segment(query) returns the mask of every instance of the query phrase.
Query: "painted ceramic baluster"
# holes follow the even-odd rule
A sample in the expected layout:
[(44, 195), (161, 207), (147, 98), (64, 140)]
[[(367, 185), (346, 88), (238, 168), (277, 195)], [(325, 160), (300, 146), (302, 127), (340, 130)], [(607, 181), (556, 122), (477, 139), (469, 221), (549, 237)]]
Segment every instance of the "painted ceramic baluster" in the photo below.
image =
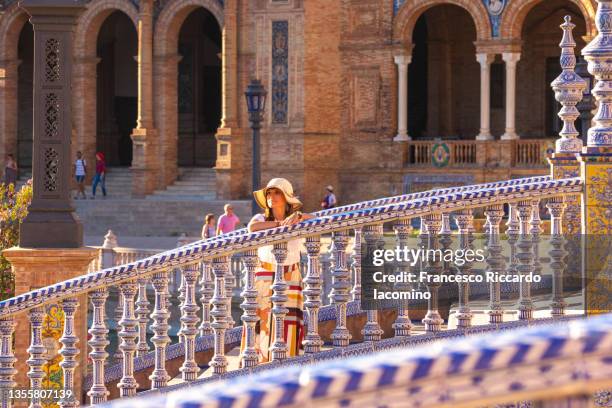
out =
[(332, 289), (330, 295), (336, 310), (336, 326), (331, 335), (334, 347), (345, 347), (349, 345), (351, 335), (347, 327), (347, 305), (350, 295), (350, 278), (346, 260), (346, 250), (348, 242), (348, 234), (346, 230), (333, 232), (333, 250)]
[(359, 302), (361, 299), (361, 287), (362, 289), (361, 280), (361, 258), (362, 228), (360, 227), (354, 230), (355, 234), (354, 238), (354, 242), (352, 250), (352, 264), (353, 286), (351, 292), (352, 296), (352, 300)]
[(182, 374), (182, 379), (186, 381), (192, 381), (196, 379), (200, 371), (195, 359), (195, 338), (198, 332), (197, 324), (199, 321), (198, 313), (199, 307), (196, 302), (195, 287), (198, 276), (198, 264), (194, 264), (183, 267), (183, 271), (185, 290), (185, 299), (181, 311), (182, 334), (184, 341), (184, 361), (179, 370)]
[[(438, 291), (441, 283), (430, 281), (426, 285), (431, 296), (428, 300), (428, 311), (423, 321), (426, 332), (439, 332), (442, 326), (443, 320), (440, 315), (438, 309)], [(441, 214), (431, 214), (421, 218), (424, 223), (428, 241), (427, 250), (435, 252), (438, 248), (438, 232), (441, 226), (442, 220)], [(439, 260), (435, 256), (430, 256), (425, 269), (428, 275), (440, 275), (442, 271), (442, 267)]]
[(45, 314), (44, 307), (35, 307), (29, 311), (29, 318), (31, 330), (31, 339), (30, 346), (27, 350), (31, 357), (25, 362), (30, 368), (26, 376), (30, 379), (30, 388), (34, 394), (30, 401), (30, 408), (42, 408), (40, 393), (42, 389), (42, 381), (47, 374), (42, 370), (47, 361), (45, 358), (46, 348), (42, 342), (42, 327)]
[(531, 297), (531, 284), (526, 281), (525, 277), (533, 272), (533, 253), (532, 238), (529, 229), (529, 222), (533, 206), (532, 201), (518, 201), (517, 209), (519, 220), (519, 235), (520, 237), (518, 245), (520, 252), (516, 255), (520, 263), (517, 267), (518, 272), (523, 278), (520, 284), (519, 317), (520, 320), (530, 320), (533, 316), (533, 303)]
[(167, 383), (170, 378), (165, 367), (166, 359), (166, 348), (170, 341), (168, 334), (170, 328), (168, 321), (170, 314), (168, 307), (168, 298), (167, 293), (168, 289), (169, 275), (168, 271), (155, 272), (151, 281), (155, 291), (155, 299), (153, 312), (150, 317), (153, 321), (151, 328), (154, 334), (151, 340), (154, 346), (155, 356), (155, 367), (152, 373), (149, 377), (151, 381), (151, 389), (157, 389), (166, 387)]
[(148, 307), (150, 303), (147, 298), (146, 288), (147, 286), (147, 278), (140, 278), (137, 280), (138, 286), (138, 295), (136, 303), (137, 308), (135, 312), (139, 323), (138, 334), (139, 334), (137, 346), (137, 356), (143, 356), (149, 351), (149, 347), (147, 343), (146, 332), (147, 334), (147, 325), (149, 321), (149, 311)]
[(109, 394), (105, 384), (105, 366), (109, 355), (105, 349), (110, 343), (108, 336), (109, 331), (106, 325), (105, 310), (106, 300), (108, 297), (108, 292), (106, 288), (91, 291), (90, 297), (93, 308), (92, 324), (88, 332), (91, 336), (88, 343), (91, 349), (89, 356), (92, 361), (93, 370), (92, 379), (92, 385), (87, 394), (90, 398), (90, 404), (93, 405), (106, 401)]
[(122, 328), (118, 335), (121, 340), (119, 347), (123, 354), (122, 369), (122, 377), (117, 385), (121, 397), (135, 396), (138, 385), (134, 377), (134, 357), (137, 350), (136, 341), (138, 337), (138, 321), (135, 317), (134, 310), (134, 297), (137, 293), (138, 287), (135, 281), (131, 281), (120, 285), (120, 289), (123, 296), (123, 317), (119, 323)]
[[(495, 274), (501, 274), (503, 271), (502, 249), (500, 241), (500, 224), (504, 213), (502, 204), (496, 204), (488, 207), (485, 212), (489, 226), (487, 242), (487, 247), (488, 251), (486, 260), (487, 264), (487, 270)], [(489, 323), (496, 324), (503, 322), (503, 309), (501, 303), (501, 285), (499, 281), (490, 282), (490, 298)]]
[(256, 366), (258, 363), (258, 354), (255, 346), (256, 334), (255, 330), (259, 317), (257, 314), (258, 303), (257, 298), (258, 293), (255, 287), (255, 273), (258, 263), (258, 259), (257, 250), (253, 249), (245, 252), (241, 257), (245, 272), (246, 278), (245, 286), (241, 295), (244, 299), (240, 306), (244, 312), (241, 318), (245, 332), (245, 341), (246, 345), (241, 356), (241, 365), (243, 368)]
[(512, 275), (517, 273), (517, 257), (516, 259), (517, 251), (516, 244), (518, 240), (519, 235), (519, 225), (517, 209), (517, 203), (513, 203), (509, 205), (509, 212), (508, 219), (506, 224), (507, 228), (506, 232), (507, 238), (508, 243), (510, 248), (509, 265), (507, 270), (508, 274)]
[[(406, 300), (400, 300), (398, 307), (398, 314), (396, 319), (392, 326), (395, 331), (395, 336), (410, 336), (412, 327), (409, 311), (409, 302)], [(410, 237), (411, 228), (410, 219), (400, 219), (395, 223), (394, 228), (398, 247), (403, 248), (408, 246), (408, 240)], [(394, 289), (399, 292), (408, 292), (412, 290), (410, 283), (406, 282), (396, 283), (395, 282)], [(398, 262), (398, 274), (408, 272), (409, 262)]]
[(225, 278), (230, 268), (229, 263), (231, 259), (227, 256), (213, 258), (212, 268), (215, 279), (214, 286), (214, 295), (212, 299), (213, 308), (211, 312), (213, 319), (212, 325), (215, 339), (214, 344), (214, 354), (209, 365), (213, 367), (213, 373), (217, 375), (225, 373), (228, 365), (227, 357), (225, 355), (225, 333), (228, 328), (227, 312), (227, 306), (225, 290)]
[(274, 245), (272, 252), (275, 258), (276, 264), (273, 284), (272, 285), (273, 295), (271, 296), (274, 331), (272, 338), (273, 342), (270, 348), (271, 356), (272, 361), (283, 360), (287, 357), (287, 345), (284, 336), (284, 326), (285, 318), (288, 312), (286, 304), (288, 298), (286, 293), (288, 286), (284, 279), (284, 262), (287, 256), (287, 243), (279, 243)]
[(212, 276), (212, 270), (211, 261), (206, 260), (201, 262), (202, 272), (200, 283), (200, 293), (201, 295), (200, 300), (202, 304), (202, 321), (199, 327), (200, 336), (208, 335), (214, 333), (211, 325), (210, 302), (214, 294), (214, 284)]
[[(381, 339), (383, 332), (378, 322), (378, 310), (366, 310), (367, 318), (367, 322), (361, 332), (365, 341), (378, 341)], [(363, 228), (364, 238), (367, 244), (368, 252), (378, 249), (384, 249), (384, 241), (382, 240), (383, 226), (382, 224), (378, 224), (374, 225), (369, 225)]]
[(233, 269), (231, 267), (231, 262), (230, 264), (230, 268), (227, 273), (225, 281), (226, 287), (226, 295), (228, 323), (228, 329), (235, 327), (235, 322), (232, 316), (232, 306), (233, 290), (235, 286), (236, 282)]
[(79, 350), (76, 346), (79, 340), (75, 333), (75, 322), (74, 317), (79, 304), (75, 297), (64, 298), (61, 304), (65, 316), (63, 334), (59, 341), (63, 345), (58, 354), (62, 355), (63, 359), (59, 364), (63, 372), (63, 385), (64, 397), (60, 399), (59, 406), (63, 408), (73, 408), (79, 406), (80, 395), (75, 395), (74, 384), (74, 376), (75, 370), (78, 364), (76, 358), (79, 354)]
[(308, 237), (305, 244), (308, 256), (307, 272), (303, 282), (305, 287), (303, 292), (305, 297), (304, 307), (307, 311), (307, 333), (303, 342), (305, 353), (314, 353), (319, 352), (323, 343), (318, 332), (318, 318), (321, 305), (321, 283), (319, 258), (321, 246), (320, 236)]
[[(459, 307), (457, 315), (458, 327), (463, 329), (471, 327), (473, 315), (470, 308), (469, 302), (470, 286), (469, 282), (460, 282), (458, 286), (459, 290)], [(470, 228), (473, 223), (474, 218), (471, 209), (467, 209), (459, 212), (456, 217), (456, 221), (460, 238), (459, 248), (464, 251), (471, 249), (470, 234)], [(472, 269), (472, 263), (464, 259), (463, 265), (457, 265), (460, 274), (464, 276), (470, 276)], [(451, 245), (448, 239), (444, 249), (448, 249)], [(439, 233), (447, 230), (443, 227)]]
[[(17, 385), (13, 378), (18, 373), (14, 366), (17, 360), (14, 355), (12, 344), (12, 338), (16, 325), (12, 316), (0, 318), (0, 396), (8, 396), (7, 394)], [(11, 399), (2, 397), (0, 400), (0, 408), (11, 408)]]
[(563, 228), (562, 223), (563, 215), (566, 205), (562, 197), (553, 197), (546, 205), (550, 213), (551, 219), (551, 237), (550, 242), (551, 248), (549, 252), (551, 259), (550, 267), (553, 273), (553, 297), (551, 307), (551, 315), (554, 317), (564, 316), (566, 303), (563, 297), (563, 277), (565, 266), (564, 259), (566, 255), (564, 248)]
[[(185, 281), (183, 268), (177, 268), (180, 274), (180, 285), (178, 290), (179, 294), (178, 296), (179, 306), (179, 310), (182, 310), (184, 304), (185, 298)], [(184, 341), (183, 330), (184, 332), (184, 324), (182, 321), (180, 324), (180, 328), (178, 333), (178, 337), (179, 343), (183, 343)]]
[[(116, 324), (116, 330), (117, 336), (121, 329), (119, 323), (122, 318), (123, 314), (123, 305), (124, 301), (123, 299), (123, 295), (117, 286), (117, 306), (114, 312), (114, 317)], [(123, 359), (123, 355), (119, 347), (119, 341), (117, 347), (113, 356), (114, 360), (119, 363)]]
[(541, 225), (542, 223), (539, 212), (539, 204), (540, 200), (533, 200), (532, 203), (533, 207), (530, 222), (530, 232), (532, 237), (533, 249), (533, 274), (540, 275), (542, 271), (542, 267), (540, 263), (539, 251), (539, 247), (541, 230)]

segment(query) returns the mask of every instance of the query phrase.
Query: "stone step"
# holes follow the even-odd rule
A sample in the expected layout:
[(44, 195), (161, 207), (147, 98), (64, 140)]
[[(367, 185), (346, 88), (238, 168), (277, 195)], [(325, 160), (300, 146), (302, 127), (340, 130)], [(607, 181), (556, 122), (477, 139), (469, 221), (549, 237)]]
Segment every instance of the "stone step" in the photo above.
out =
[(209, 190), (210, 191), (216, 191), (216, 188), (212, 186), (208, 185), (169, 185), (165, 191), (172, 192), (197, 192)]

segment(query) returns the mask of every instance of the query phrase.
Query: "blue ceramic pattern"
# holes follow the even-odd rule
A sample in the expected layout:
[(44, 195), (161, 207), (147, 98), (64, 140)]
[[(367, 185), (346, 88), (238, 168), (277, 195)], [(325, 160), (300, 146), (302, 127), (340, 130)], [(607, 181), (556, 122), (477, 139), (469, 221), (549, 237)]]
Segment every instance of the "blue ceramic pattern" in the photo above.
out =
[(289, 53), (288, 44), (289, 40), (288, 35), (288, 21), (274, 21), (272, 24), (272, 124), (287, 124), (288, 110), (288, 81), (289, 77), (288, 54)]

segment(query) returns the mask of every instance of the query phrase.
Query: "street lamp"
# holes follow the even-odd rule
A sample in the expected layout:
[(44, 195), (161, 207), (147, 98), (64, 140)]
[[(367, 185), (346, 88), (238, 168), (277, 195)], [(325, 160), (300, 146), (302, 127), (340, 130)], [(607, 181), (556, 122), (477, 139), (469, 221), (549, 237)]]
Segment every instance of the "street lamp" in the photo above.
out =
[(575, 72), (587, 82), (587, 86), (584, 91), (582, 100), (576, 105), (580, 113), (581, 133), (581, 137), (585, 146), (587, 145), (588, 131), (591, 126), (591, 122), (593, 117), (592, 111), (596, 108), (591, 90), (593, 85), (593, 78), (587, 70), (588, 63), (580, 56), (576, 65)]
[[(252, 187), (253, 191), (259, 190), (261, 184), (260, 180), (261, 176), (260, 163), (260, 132), (265, 106), (267, 92), (259, 79), (252, 79), (246, 90), (245, 94), (249, 116), (253, 133), (253, 158)], [(253, 197), (252, 206), (252, 210), (253, 214), (259, 212), (257, 204)]]

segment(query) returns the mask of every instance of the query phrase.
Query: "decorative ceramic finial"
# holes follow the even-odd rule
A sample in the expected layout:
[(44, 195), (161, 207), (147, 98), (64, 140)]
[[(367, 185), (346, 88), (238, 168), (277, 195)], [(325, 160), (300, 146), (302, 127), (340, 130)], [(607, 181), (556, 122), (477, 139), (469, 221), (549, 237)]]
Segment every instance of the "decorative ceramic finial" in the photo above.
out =
[(582, 149), (582, 140), (578, 138), (579, 134), (575, 127), (574, 123), (580, 114), (576, 107), (583, 97), (583, 93), (587, 85), (585, 80), (575, 73), (576, 59), (574, 52), (576, 44), (573, 38), (572, 31), (576, 25), (571, 22), (571, 16), (565, 16), (565, 22), (560, 26), (563, 31), (563, 38), (559, 45), (562, 49), (560, 59), (561, 65), (563, 72), (550, 84), (555, 92), (555, 99), (563, 105), (558, 115), (564, 122), (563, 127), (559, 134), (562, 138), (556, 141), (555, 153), (579, 153)]
[(104, 238), (103, 248), (108, 249), (114, 248), (118, 246), (117, 239), (117, 238), (110, 228)]
[(592, 93), (597, 101), (599, 107), (594, 118), (595, 125), (588, 131), (587, 149), (596, 152), (601, 148), (612, 148), (612, 82), (611, 78), (612, 70), (612, 0), (597, 0), (598, 6), (595, 21), (599, 34), (583, 49), (582, 54), (588, 62), (588, 71), (594, 76), (597, 81)]

